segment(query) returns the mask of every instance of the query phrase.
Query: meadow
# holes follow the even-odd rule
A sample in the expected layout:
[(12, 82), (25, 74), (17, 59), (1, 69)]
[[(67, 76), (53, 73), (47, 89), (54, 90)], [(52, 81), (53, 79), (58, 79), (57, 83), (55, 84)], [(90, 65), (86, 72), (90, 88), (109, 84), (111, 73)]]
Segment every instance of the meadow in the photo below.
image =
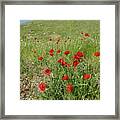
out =
[(20, 99), (23, 100), (100, 100), (100, 21), (98, 20), (34, 20), (20, 26)]

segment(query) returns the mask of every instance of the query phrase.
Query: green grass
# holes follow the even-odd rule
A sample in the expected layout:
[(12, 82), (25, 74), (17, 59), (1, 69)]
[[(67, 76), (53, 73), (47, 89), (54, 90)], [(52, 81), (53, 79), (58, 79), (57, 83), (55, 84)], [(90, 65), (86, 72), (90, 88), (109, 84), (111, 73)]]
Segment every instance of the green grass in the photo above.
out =
[[(100, 78), (100, 57), (93, 56), (95, 52), (100, 51), (100, 21), (96, 20), (58, 20), (54, 20), (50, 21), (46, 20), (40, 21), (33, 21), (25, 25), (20, 25), (20, 98), (24, 100), (34, 99), (37, 100), (100, 100), (100, 84), (99, 86)], [(73, 66), (73, 60), (74, 62), (73, 56), (79, 51), (84, 52), (84, 56), (78, 60), (79, 63), (75, 69)], [(70, 67), (66, 67), (57, 62), (61, 58), (71, 65)], [(41, 82), (46, 84), (45, 90), (41, 92), (38, 88), (38, 86)], [(72, 84), (73, 89), (70, 93), (66, 89), (67, 84)], [(47, 68), (51, 70), (50, 75), (46, 75), (42, 72)], [(91, 78), (85, 80), (83, 77), (84, 74), (90, 74)], [(66, 74), (69, 76), (69, 80), (62, 80), (62, 76)], [(54, 49), (54, 54), (52, 57), (49, 53), (50, 49)], [(91, 36), (87, 37), (80, 32), (88, 33)], [(63, 53), (67, 50), (70, 50), (70, 54), (66, 55)], [(38, 59), (39, 55), (44, 58), (40, 61)], [(60, 49), (61, 50), (60, 54), (57, 54), (56, 51)]]

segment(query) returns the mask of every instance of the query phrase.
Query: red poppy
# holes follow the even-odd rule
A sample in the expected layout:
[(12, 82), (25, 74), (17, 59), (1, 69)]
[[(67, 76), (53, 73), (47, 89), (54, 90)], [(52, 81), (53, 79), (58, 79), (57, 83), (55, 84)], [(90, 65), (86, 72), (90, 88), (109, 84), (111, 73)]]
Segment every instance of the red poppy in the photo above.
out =
[(73, 57), (75, 59), (79, 60), (81, 57), (75, 54)]
[(64, 75), (62, 78), (62, 80), (68, 80), (69, 79), (68, 75)]
[(49, 52), (49, 53), (52, 57), (54, 54), (53, 55), (54, 50), (52, 48)]
[(53, 53), (49, 53), (51, 57), (52, 56), (55, 55)]
[(67, 92), (71, 93), (72, 92), (74, 88), (72, 84), (67, 84), (66, 89)]
[(40, 56), (38, 58), (39, 62), (40, 61), (44, 58)]
[(44, 74), (49, 76), (51, 74), (51, 70), (47, 68), (47, 69), (44, 70)]
[(73, 58), (78, 60), (85, 55), (84, 54), (84, 53), (79, 51), (73, 56)]
[(55, 51), (52, 49), (50, 49), (49, 53), (53, 53)]
[(62, 50), (57, 50), (57, 54), (59, 54), (61, 51)]
[(100, 52), (96, 52), (95, 51), (94, 56), (99, 57), (100, 56)]
[(60, 64), (63, 66), (67, 66), (67, 62), (64, 61)]
[(62, 59), (59, 59), (57, 62), (61, 63), (65, 60)]
[(84, 55), (84, 53), (79, 51), (75, 54), (81, 57), (85, 56)]
[(91, 34), (85, 33), (85, 37), (89, 37), (90, 35)]
[(77, 67), (77, 66), (79, 63), (76, 59), (73, 63), (73, 66), (76, 67)]
[(86, 80), (91, 78), (91, 74), (84, 74), (83, 77), (84, 80)]
[(68, 50), (63, 53), (66, 55), (70, 54), (70, 51)]
[(46, 88), (46, 84), (43, 82), (42, 82), (38, 84), (38, 88), (40, 92), (44, 92)]
[(67, 64), (63, 59), (59, 59), (58, 61), (62, 66), (66, 66)]

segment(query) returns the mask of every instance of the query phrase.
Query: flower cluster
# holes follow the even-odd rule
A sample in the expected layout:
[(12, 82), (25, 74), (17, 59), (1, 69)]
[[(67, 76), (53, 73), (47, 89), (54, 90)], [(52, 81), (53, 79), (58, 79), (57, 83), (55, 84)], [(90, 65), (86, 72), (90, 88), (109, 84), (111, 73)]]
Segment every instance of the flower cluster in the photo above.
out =
[(54, 50), (52, 48), (49, 52), (49, 55), (52, 56), (54, 55)]
[(90, 37), (90, 35), (91, 34), (82, 32), (80, 33), (86, 37)]
[[(70, 68), (68, 67), (73, 67), (74, 69), (77, 68), (77, 67), (80, 63), (80, 59), (84, 58), (85, 56), (84, 52), (80, 51), (78, 51), (72, 56), (71, 60), (72, 58), (71, 62), (73, 63), (68, 63), (65, 61), (65, 57), (63, 58), (59, 58), (56, 62), (64, 68), (65, 67)], [(70, 83), (66, 84), (66, 90), (68, 93), (72, 93), (74, 91), (74, 87), (73, 83)], [(46, 83), (42, 82), (40, 82), (38, 86), (38, 88), (40, 92), (44, 92), (46, 89), (46, 85), (47, 87)], [(43, 72), (44, 76), (50, 76), (52, 72), (52, 69), (48, 68), (44, 69)], [(84, 73), (82, 77), (83, 79), (84, 80), (88, 80), (92, 78), (92, 74), (86, 73)], [(64, 74), (61, 79), (63, 81), (68, 81), (72, 78), (67, 74)], [(55, 55), (55, 51), (54, 49), (50, 49), (49, 51), (49, 55), (53, 57)], [(71, 50), (67, 50), (63, 52), (63, 54), (67, 57), (71, 52), (69, 51)], [(98, 51), (97, 51), (94, 53), (93, 54), (94, 57), (98, 57), (100, 56), (100, 52)], [(45, 57), (39, 56), (38, 59), (38, 61), (42, 61), (44, 58)], [(62, 53), (62, 51), (60, 49), (56, 51), (56, 54)], [(88, 36), (90, 35), (86, 34), (84, 35)]]

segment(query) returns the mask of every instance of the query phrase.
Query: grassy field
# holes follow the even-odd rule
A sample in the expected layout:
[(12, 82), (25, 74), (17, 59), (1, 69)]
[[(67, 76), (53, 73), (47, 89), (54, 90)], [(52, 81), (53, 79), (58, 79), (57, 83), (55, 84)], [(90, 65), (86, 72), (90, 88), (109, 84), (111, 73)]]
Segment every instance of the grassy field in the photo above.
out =
[(44, 21), (39, 20), (35, 20), (20, 26), (20, 99), (25, 100), (100, 100), (100, 21), (96, 20), (77, 20), (79, 21), (73, 20), (42, 20)]

